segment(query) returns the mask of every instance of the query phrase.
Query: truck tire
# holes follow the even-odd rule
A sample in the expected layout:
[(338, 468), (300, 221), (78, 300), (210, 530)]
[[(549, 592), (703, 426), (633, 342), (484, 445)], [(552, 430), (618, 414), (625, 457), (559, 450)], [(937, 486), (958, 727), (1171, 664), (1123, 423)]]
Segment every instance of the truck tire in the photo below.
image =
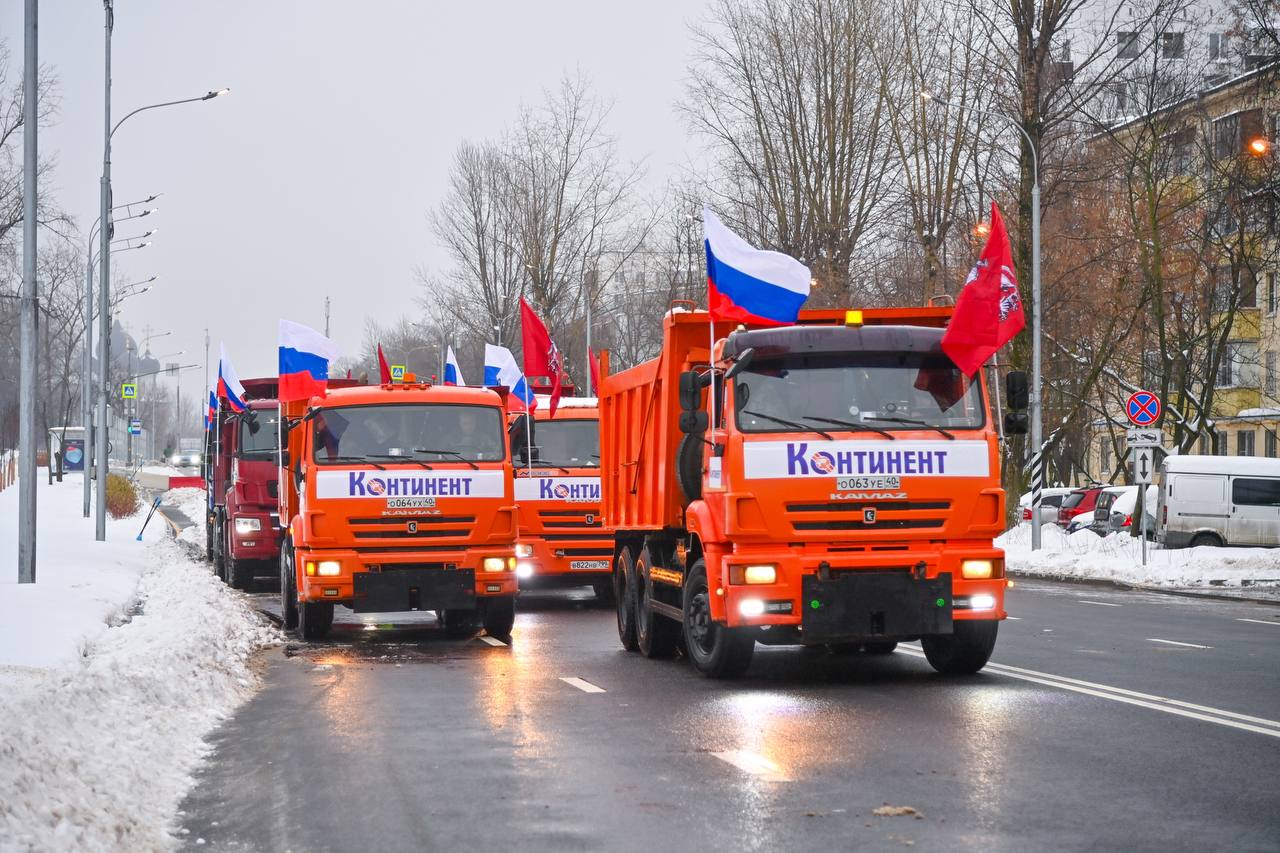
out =
[(675, 461), (676, 479), (681, 491), (689, 502), (700, 499), (702, 490), (702, 475), (703, 455), (705, 444), (702, 433), (685, 434), (677, 448)]
[(226, 529), (223, 547), (223, 561), (228, 585), (237, 590), (247, 590), (252, 583), (254, 575), (251, 562), (234, 558), (230, 539), (231, 535), (230, 529)]
[(483, 627), (488, 635), (501, 639), (509, 639), (514, 625), (515, 615), (515, 596), (499, 596), (487, 599), (483, 605)]
[(473, 635), (479, 630), (479, 615), (476, 609), (448, 609), (437, 612), (441, 627), (446, 636), (453, 638), (465, 638)]
[(629, 651), (638, 651), (636, 636), (636, 582), (632, 549), (625, 545), (619, 548), (614, 560), (613, 582), (618, 634), (622, 646)]
[(322, 640), (326, 637), (332, 626), (334, 615), (334, 602), (326, 601), (313, 602), (307, 601), (298, 603), (298, 633), (301, 638), (308, 641)]
[(294, 569), (294, 553), (290, 542), (286, 540), (282, 545), (280, 559), (280, 579), (282, 627), (286, 630), (292, 630), (297, 628), (299, 618), (296, 585), (296, 577)]
[(945, 674), (973, 674), (982, 669), (990, 658), (996, 641), (999, 624), (997, 620), (966, 620), (954, 622), (954, 634), (922, 637), (921, 644), (928, 662), (937, 672)]
[(734, 678), (742, 675), (749, 668), (754, 652), (755, 641), (751, 635), (738, 629), (731, 629), (711, 621), (710, 594), (706, 576), (705, 562), (700, 558), (689, 570), (685, 583), (683, 599), (683, 631), (687, 654), (700, 673), (711, 678)]
[(1224, 543), (1221, 537), (1212, 533), (1199, 533), (1192, 537), (1188, 547), (1223, 547)]
[(213, 562), (213, 524), (206, 509), (206, 543), (205, 560), (208, 564)]
[(652, 659), (666, 659), (674, 656), (681, 628), (680, 623), (657, 613), (647, 606), (654, 584), (649, 577), (649, 568), (653, 566), (652, 552), (646, 544), (641, 550), (635, 564), (636, 591), (636, 639), (638, 650), (646, 657)]
[(224, 545), (225, 541), (224, 526), (221, 513), (215, 510), (213, 545), (213, 560), (214, 572), (218, 578), (226, 583), (227, 579), (225, 549)]

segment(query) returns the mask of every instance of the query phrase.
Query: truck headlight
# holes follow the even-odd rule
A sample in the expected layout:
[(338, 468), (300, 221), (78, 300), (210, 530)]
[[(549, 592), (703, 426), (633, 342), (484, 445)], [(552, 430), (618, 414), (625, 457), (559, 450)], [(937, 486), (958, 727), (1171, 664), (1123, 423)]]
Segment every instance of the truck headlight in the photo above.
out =
[(519, 558), (526, 558), (532, 556), (533, 552), (533, 546), (525, 543), (517, 543), (515, 546), (515, 555)]
[(761, 565), (730, 566), (730, 580), (731, 584), (739, 585), (744, 584), (751, 585), (772, 584), (776, 583), (777, 577), (776, 566), (769, 564), (759, 564)]
[(514, 564), (514, 558), (490, 557), (485, 557), (482, 562), (482, 570), (489, 572), (499, 572), (507, 570), (509, 562)]
[(738, 607), (740, 615), (744, 617), (751, 618), (761, 616), (765, 611), (765, 603), (759, 599), (745, 599), (740, 601)]
[(321, 576), (336, 576), (341, 574), (341, 563), (337, 561), (328, 560), (330, 561), (322, 561), (317, 564), (317, 574)]
[(200, 454), (194, 454), (192, 457), (192, 465), (198, 465), (202, 462)]
[(962, 561), (961, 568), (961, 572), (964, 579), (984, 579), (993, 577), (994, 573), (994, 566), (992, 561), (987, 559), (972, 559)]
[(255, 517), (238, 517), (234, 519), (235, 533), (242, 535), (247, 535), (261, 530), (261, 520)]
[(521, 561), (516, 564), (516, 574), (518, 578), (525, 579), (532, 577), (535, 573), (535, 567), (533, 563)]
[(976, 594), (969, 597), (969, 607), (973, 610), (989, 610), (995, 607), (996, 601), (994, 596), (987, 594)]

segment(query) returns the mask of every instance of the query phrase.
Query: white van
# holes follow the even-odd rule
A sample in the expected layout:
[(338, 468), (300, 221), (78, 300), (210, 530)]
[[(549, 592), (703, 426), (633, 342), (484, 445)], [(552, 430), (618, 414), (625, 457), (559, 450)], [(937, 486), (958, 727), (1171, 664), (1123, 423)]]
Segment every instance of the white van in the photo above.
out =
[(1280, 459), (1255, 457), (1177, 455), (1167, 457), (1162, 466), (1163, 480), (1160, 487), (1158, 513), (1159, 525), (1158, 540), (1169, 548), (1206, 545), (1257, 546), (1280, 547)]

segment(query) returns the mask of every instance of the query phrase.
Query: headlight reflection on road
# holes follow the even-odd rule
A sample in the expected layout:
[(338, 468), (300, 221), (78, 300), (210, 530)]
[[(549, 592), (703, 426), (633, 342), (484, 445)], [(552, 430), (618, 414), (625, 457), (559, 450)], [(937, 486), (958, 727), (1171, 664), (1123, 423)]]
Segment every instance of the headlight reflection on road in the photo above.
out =
[(958, 708), (953, 725), (965, 734), (956, 741), (965, 756), (967, 797), (974, 811), (985, 825), (991, 825), (1007, 816), (1002, 799), (1007, 784), (1010, 731), (1010, 721), (1035, 715), (1033, 711), (1019, 705), (1026, 705), (1025, 693), (1021, 698), (1017, 691), (991, 685), (966, 689), (957, 698)]

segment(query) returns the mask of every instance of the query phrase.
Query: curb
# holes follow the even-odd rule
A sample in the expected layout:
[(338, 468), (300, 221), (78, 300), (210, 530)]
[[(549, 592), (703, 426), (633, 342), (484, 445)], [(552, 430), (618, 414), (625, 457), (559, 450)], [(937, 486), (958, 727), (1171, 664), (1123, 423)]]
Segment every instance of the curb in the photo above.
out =
[(1009, 572), (1008, 576), (1018, 580), (1034, 581), (1038, 580), (1102, 588), (1155, 593), (1184, 597), (1225, 601), (1242, 602), (1275, 605), (1280, 605), (1280, 589), (1276, 597), (1257, 597), (1246, 594), (1236, 595), (1228, 595), (1207, 590), (1203, 591), (1180, 588), (1173, 588), (1131, 584), (1125, 582), (1102, 579), (1076, 578), (1026, 574), (1018, 572)]

